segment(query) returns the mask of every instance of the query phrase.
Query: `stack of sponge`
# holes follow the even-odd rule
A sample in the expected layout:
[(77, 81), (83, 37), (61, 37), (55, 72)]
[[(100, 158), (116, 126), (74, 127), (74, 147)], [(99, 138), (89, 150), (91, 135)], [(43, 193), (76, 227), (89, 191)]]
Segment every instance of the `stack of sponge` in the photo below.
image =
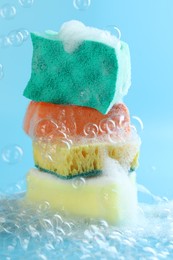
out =
[[(36, 169), (31, 169), (27, 176), (27, 188), (26, 199), (35, 203), (40, 203), (47, 200), (53, 210), (64, 210), (69, 214), (74, 216), (93, 217), (97, 219), (104, 219), (112, 223), (116, 223), (128, 216), (136, 204), (135, 169), (137, 167), (140, 144), (140, 140), (137, 134), (132, 131), (129, 112), (122, 100), (130, 85), (131, 74), (129, 49), (127, 44), (119, 40), (108, 32), (86, 26), (78, 21), (71, 21), (64, 24), (58, 33), (49, 30), (44, 34), (32, 33), (33, 53), (31, 77), (23, 95), (32, 100), (28, 107), (24, 122), (24, 130), (33, 139), (33, 152)], [(75, 178), (85, 178), (85, 185), (77, 189), (73, 187), (72, 183)], [(107, 160), (112, 160), (115, 170), (115, 174), (110, 171), (106, 170)], [(127, 199), (129, 195), (122, 192), (126, 186), (131, 192), (132, 200)], [(108, 199), (104, 200), (99, 194), (107, 194)], [(117, 170), (121, 174), (116, 174)]]

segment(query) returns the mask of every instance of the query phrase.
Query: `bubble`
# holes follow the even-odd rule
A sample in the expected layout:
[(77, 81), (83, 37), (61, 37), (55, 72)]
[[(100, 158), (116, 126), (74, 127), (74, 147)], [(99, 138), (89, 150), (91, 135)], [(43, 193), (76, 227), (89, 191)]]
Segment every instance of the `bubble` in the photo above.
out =
[(106, 119), (108, 118), (101, 120), (99, 126), (100, 131), (103, 133), (112, 133), (115, 129), (116, 126), (114, 121), (110, 119)]
[(85, 179), (81, 177), (77, 177), (72, 180), (72, 185), (74, 189), (77, 189), (85, 185)]
[(18, 181), (15, 186), (16, 188), (17, 193), (20, 193), (21, 195), (21, 191), (22, 193), (25, 189), (26, 184), (24, 179), (23, 179), (19, 181)]
[(120, 42), (121, 38), (121, 32), (119, 28), (114, 25), (108, 25), (104, 27), (104, 30), (108, 31), (117, 38), (117, 42), (116, 43), (119, 48), (121, 47), (121, 40)]
[(14, 6), (10, 4), (7, 4), (3, 5), (0, 9), (0, 16), (5, 19), (9, 20), (14, 18), (16, 14), (16, 10), (15, 6)]
[(108, 229), (109, 225), (108, 224), (105, 220), (100, 220), (99, 223), (99, 227), (102, 229)]
[(91, 0), (73, 0), (73, 6), (78, 10), (82, 11), (88, 9), (91, 4)]
[(57, 143), (60, 147), (64, 147), (65, 148), (70, 149), (73, 144), (73, 141), (67, 138), (60, 138), (62, 139), (58, 139), (56, 142), (56, 145)]
[(24, 8), (28, 8), (32, 7), (32, 6), (34, 2), (34, 0), (19, 0), (19, 4)]
[(63, 121), (59, 121), (56, 123), (57, 125), (58, 130), (65, 133), (67, 129), (66, 128), (65, 124), (63, 123), (61, 122)]
[(135, 131), (139, 133), (139, 132), (143, 131), (144, 127), (144, 125), (141, 119), (142, 118), (140, 118), (137, 116), (132, 116), (132, 120), (131, 124), (132, 122), (132, 127)]
[(4, 77), (4, 73), (3, 66), (4, 65), (0, 64), (0, 80)]
[(126, 127), (127, 122), (126, 121), (125, 115), (122, 113), (118, 113), (116, 114), (112, 114), (110, 117), (110, 118), (114, 123), (115, 121), (115, 125), (118, 127), (122, 127), (120, 128), (125, 127)]
[(22, 33), (17, 30), (15, 30), (11, 31), (8, 35), (8, 37), (10, 45), (14, 46), (15, 47), (21, 46), (23, 43), (23, 37)]
[(21, 147), (17, 145), (9, 145), (5, 147), (4, 147), (1, 154), (2, 154), (2, 158), (4, 161), (5, 162), (9, 164), (15, 164), (19, 162), (20, 161), (21, 161), (23, 155), (23, 151)]
[(32, 238), (39, 237), (40, 237), (40, 234), (36, 228), (30, 224), (27, 229), (28, 231), (28, 232)]
[(48, 260), (48, 258), (43, 254), (39, 253), (38, 255), (38, 259), (41, 260)]
[(125, 140), (125, 134), (124, 130), (120, 128), (121, 129), (117, 128), (116, 132), (108, 134), (108, 141), (113, 144), (123, 143)]
[(72, 233), (72, 226), (69, 224), (71, 223), (65, 222), (63, 224), (63, 229), (66, 235), (66, 236), (70, 236)]
[(153, 248), (149, 247), (144, 247), (143, 250), (148, 253), (155, 256), (156, 254), (155, 250)]
[(77, 126), (74, 118), (70, 118), (72, 119), (68, 121), (68, 128), (67, 126), (65, 131), (68, 136), (73, 135), (77, 134), (76, 133)]
[(19, 29), (18, 32), (22, 35), (23, 39), (23, 41), (26, 41), (29, 37), (30, 34), (28, 30), (23, 28)]
[(8, 37), (4, 35), (0, 35), (0, 48), (6, 48), (10, 46), (10, 43)]
[(50, 139), (54, 137), (53, 136), (56, 132), (57, 128), (58, 130), (58, 125), (51, 119), (50, 119), (44, 118), (46, 119), (42, 119), (38, 121), (34, 127), (33, 136), (36, 137), (42, 136), (43, 137), (49, 137)]
[(92, 123), (89, 123), (85, 125), (84, 128), (84, 132), (85, 136), (89, 137), (90, 138), (97, 137), (99, 130), (98, 126), (97, 125)]
[(86, 240), (92, 240), (93, 236), (92, 231), (88, 230), (85, 230), (84, 232), (84, 236), (88, 239)]
[(62, 225), (63, 221), (62, 217), (58, 214), (55, 214), (53, 217), (53, 222), (55, 225), (56, 226)]

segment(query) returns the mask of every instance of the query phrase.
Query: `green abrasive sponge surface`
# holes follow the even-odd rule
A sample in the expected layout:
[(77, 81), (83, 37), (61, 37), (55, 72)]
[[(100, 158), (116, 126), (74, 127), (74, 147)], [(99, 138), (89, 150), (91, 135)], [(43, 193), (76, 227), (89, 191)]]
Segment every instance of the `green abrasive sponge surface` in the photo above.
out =
[(62, 41), (48, 38), (31, 33), (33, 45), (32, 72), (27, 86), (24, 91), (24, 96), (32, 100), (58, 104), (72, 104), (94, 108), (104, 114), (107, 113), (112, 105), (112, 102), (116, 102), (115, 97), (119, 87), (117, 84), (123, 84), (119, 78), (123, 76), (120, 75), (119, 64), (115, 49), (103, 43), (93, 41), (85, 40), (71, 54), (65, 51)]
[(64, 180), (82, 177), (88, 178), (86, 177), (93, 177), (98, 176), (102, 174), (102, 170), (95, 170), (87, 172), (81, 173), (75, 174), (77, 175), (72, 175), (64, 176), (61, 174), (56, 173), (52, 171), (47, 170), (43, 168), (38, 165), (35, 165), (35, 167), (39, 169), (39, 170), (53, 175), (57, 177), (57, 178), (64, 179)]

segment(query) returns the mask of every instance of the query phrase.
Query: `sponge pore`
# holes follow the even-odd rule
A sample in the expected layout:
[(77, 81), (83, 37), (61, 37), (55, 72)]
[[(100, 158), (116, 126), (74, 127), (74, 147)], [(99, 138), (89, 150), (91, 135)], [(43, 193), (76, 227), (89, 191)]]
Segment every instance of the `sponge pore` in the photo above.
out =
[(107, 113), (115, 96), (116, 88), (117, 88), (116, 84), (119, 71), (118, 59), (114, 48), (102, 43), (86, 40), (83, 41), (78, 48), (71, 53), (66, 52), (64, 49), (63, 42), (57, 39), (51, 39), (31, 33), (33, 45), (32, 74), (27, 86), (24, 91), (24, 96), (38, 102), (40, 101), (57, 104), (70, 104), (94, 108), (104, 114)]

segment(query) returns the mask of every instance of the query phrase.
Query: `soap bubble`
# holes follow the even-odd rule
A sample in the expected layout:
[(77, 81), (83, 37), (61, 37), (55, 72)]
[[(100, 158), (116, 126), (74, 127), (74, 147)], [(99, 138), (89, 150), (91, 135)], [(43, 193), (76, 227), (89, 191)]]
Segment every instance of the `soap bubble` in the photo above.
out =
[(114, 25), (107, 25), (109, 26), (105, 26), (103, 29), (107, 31), (108, 31), (117, 38), (117, 45), (120, 49), (121, 45), (121, 41), (120, 43), (121, 37), (121, 32), (118, 27), (117, 27)]
[(34, 0), (19, 0), (19, 4), (23, 7), (26, 8), (28, 8), (32, 7), (32, 6), (34, 2)]
[(73, 141), (70, 139), (66, 138), (63, 138), (56, 140), (56, 144), (61, 147), (64, 148), (70, 149), (73, 144)]
[(139, 133), (143, 131), (144, 127), (143, 121), (137, 116), (132, 116), (131, 124), (133, 125), (131, 125), (132, 129), (133, 129), (137, 132)]
[(16, 10), (15, 6), (14, 6), (10, 4), (7, 4), (3, 5), (0, 9), (0, 16), (5, 19), (9, 20), (14, 18), (16, 14)]
[(37, 137), (48, 138), (50, 142), (53, 139), (56, 134), (57, 129), (58, 131), (58, 126), (54, 120), (45, 118), (40, 120), (34, 125), (33, 133), (30, 134), (33, 135), (33, 138)]
[(23, 155), (23, 151), (21, 147), (17, 145), (9, 145), (7, 146), (2, 149), (2, 154), (1, 152), (2, 158), (4, 161), (5, 162), (9, 164), (15, 164), (19, 162), (20, 161), (21, 161)]
[(0, 64), (0, 80), (4, 77), (4, 73), (2, 64)]
[(73, 6), (78, 10), (82, 10), (80, 11), (88, 9), (91, 3), (91, 0), (73, 0)]
[(23, 39), (23, 41), (26, 41), (28, 38), (30, 34), (28, 30), (24, 28), (22, 28), (17, 31), (22, 35)]
[(81, 177), (77, 177), (72, 180), (72, 185), (74, 189), (77, 189), (85, 185), (85, 179)]
[(75, 135), (76, 133), (77, 126), (74, 118), (72, 116), (71, 120), (68, 121), (68, 127), (66, 129), (66, 134), (70, 136), (71, 135)]
[(8, 38), (11, 45), (15, 47), (21, 46), (23, 42), (23, 37), (22, 33), (17, 30), (15, 30), (11, 31), (8, 35)]
[(114, 121), (111, 119), (108, 118), (101, 120), (99, 126), (100, 131), (103, 133), (111, 133), (115, 130), (116, 126)]
[(127, 126), (126, 121), (125, 115), (122, 113), (118, 114), (112, 114), (110, 118), (114, 123), (115, 121), (116, 126), (120, 128), (122, 128), (126, 126)]
[(64, 123), (61, 122), (63, 121), (57, 121), (56, 123), (58, 130), (65, 133), (67, 131), (66, 127)]
[(108, 137), (108, 141), (113, 144), (116, 144), (125, 142), (126, 139), (125, 138), (126, 134), (125, 136), (125, 131), (122, 129), (117, 128), (116, 132), (110, 133), (109, 133), (107, 137)]
[(104, 230), (107, 229), (108, 229), (109, 225), (108, 224), (105, 220), (100, 220), (99, 223), (99, 227)]
[(25, 179), (22, 179), (18, 181), (15, 186), (15, 191), (18, 193), (22, 193), (26, 188), (25, 189), (26, 186)]
[(0, 47), (2, 48), (6, 48), (10, 46), (10, 43), (8, 37), (4, 35), (0, 35)]
[(119, 41), (121, 38), (121, 32), (119, 28), (114, 25), (107, 25), (109, 26), (105, 26), (104, 29), (108, 31), (113, 35), (116, 36), (116, 37)]
[(88, 138), (92, 138), (97, 137), (99, 130), (98, 126), (97, 125), (92, 123), (89, 123), (85, 125), (84, 128), (84, 132), (85, 136), (90, 137)]
[(39, 210), (44, 211), (48, 211), (46, 210), (50, 209), (50, 205), (49, 202), (45, 201), (41, 203), (40, 203), (38, 207)]

